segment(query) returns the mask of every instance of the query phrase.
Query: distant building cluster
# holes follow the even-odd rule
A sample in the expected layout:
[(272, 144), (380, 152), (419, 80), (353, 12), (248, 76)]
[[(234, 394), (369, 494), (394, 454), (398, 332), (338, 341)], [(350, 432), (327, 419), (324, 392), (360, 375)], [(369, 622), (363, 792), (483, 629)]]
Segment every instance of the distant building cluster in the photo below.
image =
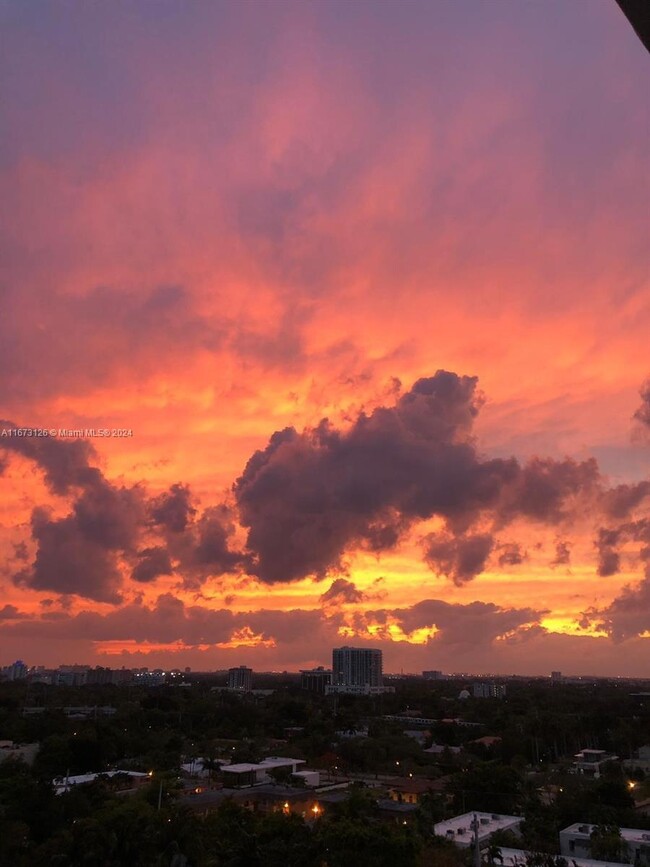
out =
[(2, 678), (11, 681), (21, 680), (26, 678), (28, 673), (28, 668), (22, 660), (16, 660), (13, 664), (3, 667), (0, 671)]
[(114, 669), (107, 667), (76, 664), (62, 665), (51, 669), (44, 666), (30, 667), (20, 659), (12, 664), (0, 668), (0, 680), (15, 681), (27, 679), (30, 683), (74, 687), (89, 685), (120, 685), (134, 683), (144, 686), (156, 686), (182, 679), (183, 674), (191, 672), (188, 667), (183, 673), (179, 669), (167, 670), (157, 669), (150, 671), (147, 667), (135, 669), (126, 668)]

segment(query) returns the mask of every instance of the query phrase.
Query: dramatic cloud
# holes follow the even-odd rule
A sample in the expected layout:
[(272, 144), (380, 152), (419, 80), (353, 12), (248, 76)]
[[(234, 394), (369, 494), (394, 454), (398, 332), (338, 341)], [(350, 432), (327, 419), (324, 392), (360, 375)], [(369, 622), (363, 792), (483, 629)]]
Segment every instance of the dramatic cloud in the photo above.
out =
[(598, 574), (602, 577), (607, 577), (616, 574), (620, 568), (620, 555), (616, 547), (619, 543), (621, 535), (620, 531), (601, 528), (598, 533), (598, 536), (595, 544), (598, 552)]
[[(342, 640), (339, 630), (343, 622), (337, 611), (295, 609), (283, 611), (265, 609), (237, 612), (223, 608), (218, 609), (186, 604), (171, 594), (161, 594), (152, 605), (132, 603), (105, 614), (86, 611), (53, 619), (33, 619), (6, 626), (21, 635), (40, 636), (62, 640), (74, 637), (91, 637), (95, 641), (116, 641), (179, 642), (186, 645), (222, 645), (245, 631), (263, 641), (273, 641), (277, 646), (329, 642), (321, 652)], [(385, 609), (356, 613), (349, 619), (357, 634), (354, 640), (363, 642), (382, 636), (382, 628), (388, 636), (390, 625), (399, 625), (408, 641), (421, 629), (435, 629), (434, 643), (458, 646), (486, 645), (538, 623), (543, 612), (526, 609), (509, 609), (486, 603), (452, 604), (439, 600), (424, 600), (409, 608)]]
[(443, 600), (423, 600), (408, 608), (373, 611), (358, 616), (358, 622), (385, 624), (387, 633), (389, 624), (396, 622), (407, 636), (416, 634), (419, 630), (433, 629), (437, 630), (432, 640), (437, 644), (460, 646), (484, 646), (524, 629), (523, 634), (529, 634), (526, 629), (539, 624), (540, 619), (546, 612), (529, 608), (504, 608), (491, 603), (475, 602), (465, 605), (448, 603)]
[(121, 578), (115, 551), (85, 537), (74, 516), (58, 520), (51, 520), (46, 510), (37, 507), (32, 514), (32, 536), (37, 544), (37, 553), (32, 565), (14, 574), (14, 583), (36, 590), (54, 591), (60, 593), (75, 594), (99, 601), (117, 603), (121, 601), (119, 590)]
[[(47, 429), (127, 428), (129, 437), (80, 439), (0, 437), (0, 602), (50, 619), (5, 621), (7, 655), (50, 662), (50, 634), (62, 662), (123, 650), (91, 643), (95, 630), (150, 663), (139, 643), (179, 642), (188, 664), (215, 668), (233, 660), (272, 669), (326, 661), (334, 642), (352, 640), (383, 647), (388, 668), (541, 672), (575, 663), (583, 672), (646, 672), (650, 640), (630, 639), (629, 652), (605, 638), (567, 636), (585, 608), (604, 610), (645, 571), (650, 494), (646, 454), (629, 434), (645, 442), (649, 432), (647, 365), (647, 148), (646, 53), (614, 3), (569, 4), (554, 0), (509, 4), (323, 0), (249, 4), (217, 0), (161, 15), (155, 4), (83, 4), (75, 16), (61, 4), (0, 3), (4, 130), (1, 148), (0, 397), (5, 417)], [(446, 602), (493, 604), (495, 608), (437, 610), (437, 623), (405, 634), (393, 611), (409, 612), (444, 581)], [(493, 642), (446, 644), (456, 618), (470, 638), (484, 620)], [(549, 616), (506, 629), (541, 598)], [(372, 604), (384, 621), (352, 623)], [(154, 664), (168, 666), (173, 649), (161, 651)], [(96, 619), (110, 602), (115, 618)]]
[(650, 570), (649, 565), (650, 549), (646, 557), (646, 577), (636, 585), (629, 585), (625, 587), (620, 595), (616, 597), (610, 605), (601, 609), (591, 609), (585, 613), (586, 622), (595, 625), (619, 642), (650, 633)]
[(173, 533), (182, 533), (197, 511), (191, 504), (191, 495), (189, 486), (175, 483), (169, 489), (154, 500), (151, 505), (151, 515), (153, 523)]
[(600, 474), (596, 460), (592, 458), (584, 461), (577, 461), (568, 458), (558, 461), (548, 458), (534, 457), (512, 479), (504, 489), (503, 499), (499, 509), (500, 519), (506, 522), (521, 516), (536, 521), (557, 524), (570, 517), (577, 498), (594, 496), (599, 492)]
[(602, 499), (602, 508), (607, 517), (613, 519), (625, 519), (645, 500), (650, 497), (650, 481), (644, 480), (634, 484), (620, 484), (605, 492)]
[(172, 574), (173, 568), (168, 551), (162, 547), (158, 546), (144, 549), (137, 554), (138, 561), (131, 574), (131, 578), (136, 582), (147, 583), (155, 580), (158, 576)]
[(447, 575), (459, 586), (473, 578), (484, 570), (487, 560), (494, 546), (494, 540), (491, 535), (483, 534), (470, 535), (446, 538), (440, 535), (431, 535), (426, 538), (425, 559), (435, 573)]
[(483, 534), (463, 535), (484, 514), (499, 527), (519, 517), (554, 524), (566, 520), (579, 497), (595, 496), (601, 480), (596, 462), (534, 458), (522, 467), (515, 459), (481, 460), (472, 437), (472, 425), (483, 399), (476, 392), (476, 378), (438, 371), (434, 376), (419, 380), (391, 407), (379, 407), (370, 414), (361, 413), (348, 430), (336, 430), (327, 420), (301, 434), (291, 427), (273, 434), (266, 449), (252, 456), (234, 489), (242, 523), (248, 528), (248, 548), (257, 559), (252, 570), (265, 582), (291, 581), (310, 574), (320, 577), (339, 565), (343, 553), (352, 544), (380, 551), (394, 547), (406, 527), (435, 515), (443, 517), (458, 540), (430, 539), (425, 559), (435, 568), (461, 583), (481, 572), (494, 543)]
[(615, 574), (621, 570), (621, 554), (620, 547), (627, 542), (640, 542), (643, 546), (638, 552), (641, 561), (646, 562), (650, 553), (650, 519), (642, 518), (641, 519), (624, 523), (613, 529), (600, 528), (595, 544), (598, 552), (598, 574), (605, 577)]
[(101, 476), (98, 470), (90, 466), (90, 461), (96, 458), (95, 450), (89, 440), (85, 439), (64, 440), (49, 436), (12, 435), (4, 432), (21, 430), (27, 431), (32, 429), (27, 427), (23, 428), (10, 421), (0, 421), (0, 448), (21, 455), (37, 464), (43, 472), (47, 484), (54, 494), (65, 495), (72, 487), (85, 487)]
[(4, 446), (35, 462), (43, 470), (46, 481), (53, 492), (61, 495), (74, 491), (77, 495), (70, 514), (63, 518), (52, 518), (47, 509), (39, 506), (33, 510), (31, 521), (31, 535), (37, 546), (34, 562), (14, 574), (14, 582), (21, 586), (67, 594), (75, 594), (99, 601), (119, 603), (121, 578), (117, 555), (132, 553), (145, 518), (144, 495), (139, 487), (117, 487), (106, 480), (100, 470), (88, 464), (94, 453), (88, 442), (83, 440), (60, 440), (53, 437), (22, 437), (13, 436), (0, 440)]
[(499, 551), (498, 562), (499, 566), (514, 566), (522, 564), (527, 556), (525, 552), (522, 552), (521, 546), (516, 543), (504, 543), (498, 546)]
[(356, 587), (354, 583), (343, 578), (337, 578), (332, 583), (328, 590), (323, 593), (320, 597), (320, 601), (324, 604), (359, 603), (366, 599), (366, 595)]

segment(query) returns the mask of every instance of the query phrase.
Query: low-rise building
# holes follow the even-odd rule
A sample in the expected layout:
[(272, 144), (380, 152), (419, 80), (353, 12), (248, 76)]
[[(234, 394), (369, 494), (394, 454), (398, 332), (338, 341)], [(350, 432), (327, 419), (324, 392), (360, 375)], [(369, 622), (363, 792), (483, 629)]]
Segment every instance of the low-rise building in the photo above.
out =
[(476, 828), (480, 848), (486, 846), (492, 835), (497, 831), (510, 831), (518, 835), (523, 818), (521, 817), (475, 811), (466, 813), (438, 823), (434, 824), (434, 834), (452, 841), (461, 848), (468, 848), (473, 846)]
[(269, 772), (276, 769), (285, 769), (291, 774), (295, 774), (299, 766), (306, 764), (305, 760), (285, 757), (278, 757), (274, 756), (266, 758), (258, 763), (237, 763), (229, 765), (222, 770), (223, 783), (225, 787), (240, 788), (260, 785), (273, 781)]
[[(591, 853), (592, 834), (597, 826), (587, 823), (575, 823), (560, 832), (560, 850), (562, 855), (569, 857), (577, 856), (590, 859)], [(640, 867), (640, 865), (650, 865), (650, 831), (638, 829), (620, 828), (621, 838), (627, 846), (627, 854), (628, 862)]]
[(618, 756), (604, 750), (594, 749), (583, 749), (574, 756), (573, 769), (574, 773), (578, 773), (596, 779), (600, 778), (604, 766), (609, 762), (618, 761)]
[(422, 801), (422, 796), (430, 792), (432, 788), (432, 781), (415, 777), (408, 777), (391, 783), (388, 793), (390, 800), (400, 803), (414, 804), (418, 804)]
[(113, 770), (104, 772), (90, 773), (79, 775), (68, 775), (56, 778), (52, 782), (55, 790), (55, 794), (60, 795), (75, 787), (91, 783), (101, 778), (105, 778), (109, 780), (116, 778), (115, 783), (123, 781), (124, 785), (120, 788), (129, 789), (137, 788), (147, 783), (150, 779), (150, 775), (146, 773), (128, 770)]

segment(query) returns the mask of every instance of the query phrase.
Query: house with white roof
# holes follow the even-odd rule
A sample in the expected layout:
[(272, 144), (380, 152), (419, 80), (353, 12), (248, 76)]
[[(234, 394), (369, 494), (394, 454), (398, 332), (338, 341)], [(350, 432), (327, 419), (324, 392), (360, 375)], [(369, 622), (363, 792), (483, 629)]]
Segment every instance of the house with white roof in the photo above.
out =
[(434, 834), (452, 841), (461, 848), (468, 848), (473, 845), (475, 836), (475, 823), (480, 848), (486, 847), (492, 835), (497, 831), (510, 831), (518, 835), (523, 818), (521, 817), (475, 811), (466, 813), (447, 820), (434, 824)]

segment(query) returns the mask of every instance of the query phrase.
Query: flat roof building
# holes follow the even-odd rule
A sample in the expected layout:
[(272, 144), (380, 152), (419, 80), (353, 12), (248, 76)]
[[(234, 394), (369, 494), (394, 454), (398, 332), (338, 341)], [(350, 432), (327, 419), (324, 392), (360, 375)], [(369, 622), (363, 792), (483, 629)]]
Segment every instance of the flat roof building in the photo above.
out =
[[(575, 856), (589, 858), (591, 854), (591, 834), (597, 826), (589, 823), (575, 823), (560, 832), (560, 850), (562, 855), (569, 857)], [(637, 865), (650, 865), (650, 830), (620, 828), (621, 839), (627, 844), (629, 863)]]
[(600, 778), (603, 767), (609, 762), (618, 761), (618, 756), (604, 750), (590, 749), (584, 749), (574, 756), (573, 769), (574, 772), (597, 779)]
[(474, 820), (478, 825), (478, 833), (479, 847), (486, 845), (492, 835), (497, 831), (511, 831), (518, 834), (523, 818), (521, 817), (475, 811), (466, 813), (438, 823), (434, 824), (434, 834), (452, 841), (461, 848), (468, 848), (472, 846), (474, 841)]
[(332, 678), (332, 671), (321, 666), (313, 669), (301, 670), (301, 688), (315, 693), (322, 694), (326, 694), (326, 688), (331, 684)]
[(272, 781), (269, 771), (281, 768), (285, 768), (292, 773), (296, 773), (298, 766), (306, 764), (305, 760), (285, 757), (272, 756), (264, 759), (258, 763), (237, 763), (228, 765), (222, 769), (222, 774), (224, 786), (237, 788), (260, 785)]
[(101, 778), (106, 778), (110, 779), (115, 777), (122, 778), (127, 784), (124, 788), (128, 788), (128, 783), (133, 788), (143, 785), (150, 779), (150, 775), (146, 773), (129, 770), (114, 770), (112, 771), (90, 773), (79, 775), (71, 775), (55, 778), (52, 782), (56, 795), (62, 794), (77, 786), (91, 783)]
[(380, 694), (386, 692), (394, 692), (394, 688), (383, 687), (382, 650), (344, 646), (333, 650), (333, 658), (331, 682), (326, 688), (326, 694), (332, 694), (339, 693), (365, 695)]

